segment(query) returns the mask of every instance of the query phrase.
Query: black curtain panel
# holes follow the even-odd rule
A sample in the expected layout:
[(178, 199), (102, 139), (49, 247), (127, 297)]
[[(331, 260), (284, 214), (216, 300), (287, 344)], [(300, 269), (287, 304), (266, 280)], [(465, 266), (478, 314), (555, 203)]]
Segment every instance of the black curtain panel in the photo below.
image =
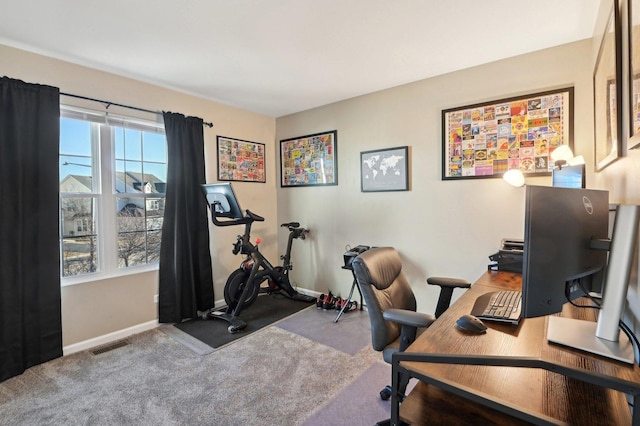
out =
[(59, 89), (49, 86), (30, 84), (3, 76), (0, 80), (0, 381), (20, 374), (30, 367), (62, 356), (61, 301), (59, 247), (59, 215), (58, 211), (59, 193)]
[(214, 307), (212, 269), (210, 251), (206, 200), (201, 190), (201, 184), (205, 183), (203, 120), (195, 117), (186, 117), (181, 114), (167, 112), (163, 113), (168, 147), (168, 168), (165, 210), (162, 234), (159, 275), (159, 323), (178, 323), (185, 319), (197, 317), (197, 311), (204, 311)]

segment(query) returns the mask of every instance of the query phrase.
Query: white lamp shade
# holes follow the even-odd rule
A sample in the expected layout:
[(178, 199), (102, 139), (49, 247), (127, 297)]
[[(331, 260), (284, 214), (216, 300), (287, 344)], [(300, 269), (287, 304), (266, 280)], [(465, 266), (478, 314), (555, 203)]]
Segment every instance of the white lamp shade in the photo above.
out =
[(551, 158), (554, 163), (558, 161), (563, 160), (567, 162), (572, 159), (574, 155), (573, 154), (572, 150), (570, 149), (568, 145), (562, 145), (557, 148), (551, 153)]
[(572, 158), (573, 159), (567, 160), (567, 164), (570, 166), (585, 164), (585, 160), (583, 156), (581, 155), (577, 156)]
[(517, 169), (513, 169), (506, 172), (503, 176), (503, 178), (506, 182), (515, 187), (521, 187), (525, 185), (525, 179), (523, 173)]

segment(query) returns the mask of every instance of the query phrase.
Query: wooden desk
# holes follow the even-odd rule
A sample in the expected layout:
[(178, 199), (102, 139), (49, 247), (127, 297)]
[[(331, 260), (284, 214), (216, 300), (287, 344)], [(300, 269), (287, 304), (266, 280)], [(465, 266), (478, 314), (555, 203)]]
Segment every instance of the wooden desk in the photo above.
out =
[[(580, 373), (595, 372), (612, 378), (628, 388), (624, 391), (637, 396), (640, 392), (640, 368), (636, 365), (629, 365), (550, 343), (546, 341), (547, 317), (524, 319), (516, 326), (486, 322), (488, 329), (486, 334), (474, 335), (459, 331), (454, 324), (461, 315), (469, 313), (478, 295), (498, 289), (521, 289), (521, 275), (512, 273), (488, 271), (399, 357), (423, 354), (447, 354), (456, 356), (477, 355), (508, 357), (512, 360), (535, 359), (546, 365), (542, 368), (476, 365), (407, 361), (393, 362), (395, 384), (399, 372), (404, 371), (421, 380), (400, 407), (400, 419), (411, 424), (447, 424), (447, 415), (454, 424), (464, 424), (466, 418), (470, 424), (478, 424), (480, 417), (495, 424), (515, 424), (531, 422), (541, 424), (632, 424), (632, 418), (625, 394), (569, 377), (574, 373), (561, 370), (566, 366)], [(567, 304), (562, 316), (595, 320), (597, 314), (591, 309), (578, 309)], [(399, 403), (392, 399), (392, 424)], [(635, 415), (635, 425), (640, 421), (640, 415)], [(546, 370), (549, 366), (560, 373)]]

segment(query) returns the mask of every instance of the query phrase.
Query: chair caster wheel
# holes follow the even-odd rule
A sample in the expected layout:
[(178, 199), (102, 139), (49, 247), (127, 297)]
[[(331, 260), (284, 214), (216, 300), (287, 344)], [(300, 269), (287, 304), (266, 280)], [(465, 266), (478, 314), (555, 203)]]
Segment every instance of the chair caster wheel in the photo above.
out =
[(392, 392), (392, 390), (390, 386), (386, 386), (383, 390), (380, 391), (380, 398), (385, 401), (389, 400), (391, 396)]

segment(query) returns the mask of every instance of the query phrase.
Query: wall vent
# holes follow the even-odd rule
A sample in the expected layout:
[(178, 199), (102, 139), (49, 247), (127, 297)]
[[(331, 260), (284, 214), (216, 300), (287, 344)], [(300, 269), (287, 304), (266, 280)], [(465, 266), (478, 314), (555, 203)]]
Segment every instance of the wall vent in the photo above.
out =
[(97, 347), (90, 351), (93, 355), (97, 355), (116, 349), (129, 345), (129, 342), (125, 339), (110, 343)]

